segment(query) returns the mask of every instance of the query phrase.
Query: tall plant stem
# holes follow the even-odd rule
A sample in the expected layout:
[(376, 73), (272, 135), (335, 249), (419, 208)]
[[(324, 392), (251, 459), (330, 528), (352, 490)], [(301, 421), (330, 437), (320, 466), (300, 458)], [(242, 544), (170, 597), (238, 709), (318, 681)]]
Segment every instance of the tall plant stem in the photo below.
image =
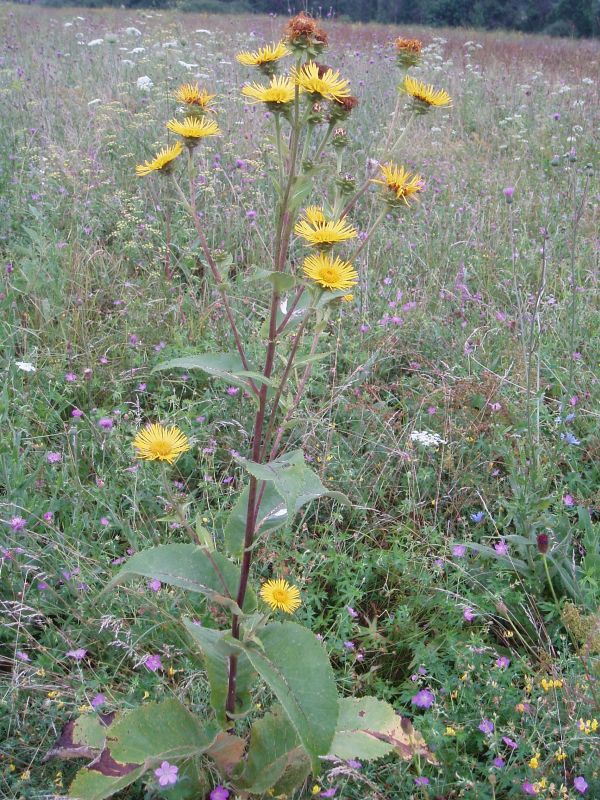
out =
[[(279, 208), (275, 241), (274, 260), (275, 271), (282, 272), (285, 266), (293, 224), (293, 215), (289, 205), (291, 194), (296, 178), (296, 166), (300, 131), (299, 116), (300, 90), (296, 86), (288, 168), (288, 177)], [(244, 546), (237, 597), (237, 604), (242, 610), (247, 589), (253, 552), (252, 547), (262, 491), (259, 493), (258, 480), (252, 475), (249, 482), (248, 501), (244, 536)], [(269, 380), (273, 371), (278, 334), (277, 318), (280, 296), (275, 284), (271, 296), (268, 338), (264, 365), (262, 375)], [(261, 458), (263, 433), (267, 402), (267, 383), (263, 383), (258, 392), (259, 405), (255, 416), (251, 450), (253, 461), (259, 462)], [(230, 655), (229, 661), (228, 688), (226, 702), (226, 713), (231, 716), (235, 714), (238, 660), (236, 655)], [(234, 613), (232, 617), (232, 636), (238, 640), (240, 636), (240, 617)]]

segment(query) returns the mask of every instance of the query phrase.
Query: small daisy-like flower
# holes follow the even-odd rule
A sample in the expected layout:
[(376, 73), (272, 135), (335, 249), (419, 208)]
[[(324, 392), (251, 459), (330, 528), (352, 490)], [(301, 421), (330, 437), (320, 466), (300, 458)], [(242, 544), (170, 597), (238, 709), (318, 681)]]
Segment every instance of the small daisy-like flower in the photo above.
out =
[(403, 203), (409, 206), (409, 199), (414, 196), (418, 193), (423, 191), (424, 185), (423, 180), (419, 174), (412, 175), (402, 167), (390, 162), (391, 163), (381, 165), (381, 170), (384, 176), (380, 179), (372, 179), (372, 182), (383, 186), (387, 201), (393, 205), (397, 205)]
[(293, 82), (286, 76), (274, 76), (271, 80), (268, 86), (255, 83), (245, 85), (242, 89), (242, 94), (254, 103), (265, 103), (270, 111), (281, 111), (290, 103), (295, 99), (295, 90)]
[(216, 122), (205, 117), (200, 117), (186, 116), (182, 123), (175, 119), (170, 120), (166, 126), (172, 132), (182, 136), (188, 146), (195, 146), (201, 139), (206, 137), (220, 135), (221, 132)]
[(174, 161), (181, 153), (183, 149), (181, 142), (176, 142), (173, 146), (161, 149), (152, 161), (147, 161), (142, 165), (136, 165), (136, 174), (141, 177), (149, 174), (154, 171), (170, 172), (172, 170)]
[(280, 41), (260, 48), (256, 51), (242, 51), (236, 55), (236, 59), (240, 64), (250, 67), (255, 66), (268, 74), (272, 74), (275, 70), (276, 62), (290, 53), (284, 42)]
[(193, 84), (187, 83), (181, 85), (174, 94), (175, 99), (182, 103), (192, 106), (194, 106), (203, 111), (211, 111), (212, 100), (217, 96), (209, 93), (204, 89), (200, 89), (198, 83)]
[(166, 461), (171, 464), (183, 453), (190, 449), (189, 440), (178, 427), (174, 426), (167, 428), (159, 424), (151, 424), (139, 432), (133, 442), (133, 446), (138, 450), (137, 457), (146, 460)]
[(314, 280), (324, 288), (335, 291), (349, 290), (358, 283), (358, 274), (349, 262), (336, 257), (335, 261), (325, 254), (321, 252), (307, 257), (304, 262), (303, 269), (306, 276)]
[(408, 94), (415, 101), (414, 110), (422, 114), (431, 107), (449, 107), (451, 104), (451, 96), (444, 90), (435, 90), (432, 84), (424, 84), (426, 83), (407, 75), (400, 89)]
[(295, 225), (295, 233), (304, 239), (307, 243), (320, 247), (328, 247), (334, 244), (348, 240), (357, 237), (357, 230), (352, 226), (348, 225), (343, 219), (337, 220), (327, 220), (324, 218), (320, 221), (311, 223), (307, 217), (299, 222)]
[(323, 67), (314, 62), (310, 62), (298, 69), (293, 69), (292, 77), (296, 85), (303, 91), (311, 95), (314, 100), (321, 98), (338, 101), (345, 97), (350, 97), (349, 80), (340, 78), (339, 72), (327, 67)]
[(395, 42), (397, 53), (397, 59), (398, 65), (407, 68), (416, 65), (419, 61), (421, 57), (422, 45), (421, 41), (416, 39), (408, 39), (399, 37)]
[(292, 585), (283, 579), (272, 579), (263, 584), (260, 590), (260, 597), (274, 610), (281, 610), (288, 614), (292, 614), (300, 607), (301, 603), (300, 594), (298, 588)]

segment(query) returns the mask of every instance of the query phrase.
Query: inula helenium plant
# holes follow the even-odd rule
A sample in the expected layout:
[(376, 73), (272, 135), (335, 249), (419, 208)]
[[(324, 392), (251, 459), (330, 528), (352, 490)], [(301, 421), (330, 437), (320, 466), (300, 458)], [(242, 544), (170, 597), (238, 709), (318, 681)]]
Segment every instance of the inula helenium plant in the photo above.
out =
[[(143, 577), (205, 597), (214, 622), (209, 627), (188, 616), (180, 620), (192, 650), (208, 675), (212, 713), (203, 717), (174, 697), (110, 716), (81, 716), (64, 732), (69, 746), (91, 756), (68, 790), (69, 797), (96, 800), (112, 796), (145, 775), (178, 798), (214, 797), (287, 796), (322, 769), (323, 759), (376, 759), (394, 752), (403, 759), (436, 762), (422, 737), (384, 701), (369, 697), (356, 698), (339, 696), (327, 652), (317, 636), (291, 619), (302, 603), (302, 587), (289, 576), (277, 576), (256, 586), (252, 558), (269, 537), (293, 535), (294, 516), (307, 504), (320, 498), (346, 506), (353, 500), (327, 487), (307, 464), (302, 450), (286, 447), (297, 409), (309, 384), (313, 364), (326, 356), (328, 320), (362, 287), (356, 260), (385, 215), (408, 214), (424, 188), (423, 179), (395, 161), (411, 116), (450, 105), (449, 94), (403, 74), (420, 61), (420, 42), (398, 39), (395, 58), (403, 77), (384, 141), (362, 145), (370, 155), (366, 174), (360, 182), (344, 172), (344, 157), (357, 100), (340, 71), (322, 63), (328, 35), (305, 13), (290, 20), (282, 41), (237, 54), (238, 63), (257, 72), (240, 90), (245, 101), (265, 106), (265, 132), (275, 161), (271, 232), (263, 230), (263, 238), (272, 243), (269, 258), (254, 268), (253, 278), (269, 292), (264, 314), (256, 305), (251, 336), (245, 336), (228, 294), (233, 257), (212, 248), (200, 209), (203, 198), (195, 158), (223, 134), (218, 118), (219, 96), (193, 82), (180, 86), (172, 96), (183, 108), (165, 127), (176, 137), (136, 170), (143, 180), (158, 180), (187, 211), (198, 249), (231, 328), (231, 347), (170, 360), (156, 368), (165, 372), (199, 370), (240, 390), (254, 403), (251, 445), (235, 457), (247, 474), (246, 484), (230, 511), (218, 546), (202, 524), (186, 524), (190, 543), (164, 543), (130, 556), (107, 588)], [(166, 470), (192, 446), (184, 430), (153, 421), (138, 432), (131, 444), (138, 458), (148, 463), (142, 469)], [(359, 235), (352, 217), (356, 202), (368, 193), (375, 208), (371, 225)], [(404, 107), (410, 115), (402, 128), (400, 122)], [(252, 701), (257, 690), (262, 702)]]

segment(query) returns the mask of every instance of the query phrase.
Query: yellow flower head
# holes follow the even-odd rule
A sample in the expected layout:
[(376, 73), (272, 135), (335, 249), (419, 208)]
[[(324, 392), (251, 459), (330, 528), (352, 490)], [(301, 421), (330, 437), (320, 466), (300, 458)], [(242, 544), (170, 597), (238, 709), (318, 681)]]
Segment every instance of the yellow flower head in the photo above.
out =
[(137, 450), (137, 457), (145, 460), (156, 461), (166, 461), (171, 464), (183, 453), (190, 450), (189, 440), (178, 427), (174, 426), (167, 428), (159, 424), (150, 424), (138, 433), (134, 439), (133, 445)]
[(321, 98), (338, 101), (350, 95), (349, 80), (339, 78), (339, 72), (311, 61), (300, 68), (292, 70), (292, 77), (295, 83), (303, 91), (312, 95), (315, 100)]
[(323, 209), (319, 206), (313, 205), (307, 207), (304, 212), (304, 216), (309, 223), (314, 226), (327, 220), (324, 214)]
[(174, 95), (175, 99), (182, 103), (194, 106), (203, 111), (210, 111), (213, 99), (216, 97), (216, 94), (209, 94), (205, 89), (200, 89), (198, 83), (193, 84), (187, 83), (180, 86), (176, 91)]
[(168, 172), (172, 170), (174, 160), (180, 155), (183, 149), (182, 143), (178, 141), (172, 146), (161, 149), (152, 161), (147, 161), (142, 165), (136, 165), (136, 174), (139, 176), (144, 176), (154, 171), (159, 171)]
[(268, 74), (272, 74), (276, 66), (276, 62), (290, 53), (284, 42), (280, 42), (260, 48), (256, 51), (242, 51), (236, 55), (236, 59), (240, 64), (250, 67), (255, 66)]
[(274, 610), (281, 610), (288, 614), (292, 614), (300, 607), (301, 603), (300, 594), (298, 588), (292, 585), (283, 579), (272, 579), (263, 584), (260, 590), (260, 597)]
[(289, 77), (285, 76), (274, 76), (271, 80), (268, 86), (255, 83), (246, 85), (242, 88), (242, 94), (254, 103), (264, 102), (272, 111), (281, 111), (290, 103), (295, 99), (295, 87)]
[(221, 132), (216, 122), (203, 117), (195, 117), (189, 116), (184, 118), (183, 122), (173, 119), (168, 122), (166, 126), (169, 130), (183, 137), (188, 146), (197, 144), (204, 137), (220, 135)]
[(431, 107), (447, 107), (451, 105), (451, 96), (444, 90), (435, 90), (433, 86), (407, 75), (400, 89), (413, 98), (415, 111), (423, 113)]
[(303, 269), (306, 276), (314, 280), (324, 288), (335, 291), (349, 290), (358, 283), (358, 275), (350, 263), (342, 260), (338, 257), (334, 260), (322, 252), (320, 252), (307, 257), (304, 262)]
[(298, 222), (295, 226), (295, 233), (304, 239), (310, 244), (320, 247), (328, 247), (336, 243), (342, 242), (357, 237), (357, 232), (355, 228), (345, 223), (344, 219), (336, 220), (326, 220), (321, 210), (322, 220), (312, 222), (306, 212), (306, 218)]
[(402, 167), (392, 162), (388, 164), (380, 166), (383, 174), (383, 179), (372, 179), (373, 183), (381, 184), (388, 193), (387, 200), (393, 204), (404, 203), (409, 206), (409, 199), (413, 196), (422, 191), (424, 187), (424, 182), (420, 175), (416, 174), (411, 177), (410, 173)]
[(538, 752), (530, 759), (528, 763), (530, 768), (536, 770), (534, 769), (538, 769), (540, 760), (540, 753)]

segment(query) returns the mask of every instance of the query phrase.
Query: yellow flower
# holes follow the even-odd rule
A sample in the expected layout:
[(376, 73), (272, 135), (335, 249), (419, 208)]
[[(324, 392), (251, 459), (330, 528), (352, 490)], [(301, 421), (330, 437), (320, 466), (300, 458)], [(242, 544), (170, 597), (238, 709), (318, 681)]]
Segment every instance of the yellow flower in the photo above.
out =
[(260, 597), (274, 610), (281, 610), (288, 614), (292, 614), (300, 607), (301, 603), (300, 594), (298, 588), (292, 585), (283, 579), (270, 580), (263, 584), (260, 590)]
[(189, 440), (178, 427), (174, 426), (167, 428), (159, 424), (150, 424), (138, 433), (133, 442), (133, 446), (138, 450), (137, 457), (146, 460), (166, 461), (171, 464), (184, 452), (190, 450)]
[(561, 762), (565, 761), (567, 757), (567, 754), (561, 749), (560, 749), (556, 751), (555, 756), (554, 756), (556, 761), (560, 763)]
[(350, 263), (342, 260), (337, 256), (334, 262), (330, 257), (323, 253), (319, 252), (308, 257), (304, 260), (303, 270), (306, 276), (314, 280), (324, 288), (336, 291), (347, 290), (355, 286), (358, 280), (358, 275)]
[(325, 247), (357, 237), (357, 232), (355, 228), (345, 223), (344, 219), (336, 220), (324, 220), (312, 223), (306, 218), (295, 225), (295, 233), (310, 244), (322, 247)]
[(195, 144), (201, 139), (210, 136), (220, 135), (221, 132), (216, 122), (203, 117), (200, 118), (189, 116), (184, 118), (183, 122), (173, 119), (168, 122), (166, 126), (169, 130), (183, 137), (188, 145)]
[(173, 165), (173, 161), (180, 155), (183, 149), (182, 143), (178, 141), (170, 147), (164, 148), (159, 151), (153, 160), (147, 161), (142, 165), (136, 165), (136, 172), (138, 176), (143, 176), (147, 175), (153, 171), (170, 171)]
[(180, 86), (176, 91), (174, 96), (179, 102), (190, 105), (196, 106), (200, 109), (206, 111), (211, 110), (212, 101), (216, 96), (216, 94), (210, 94), (204, 89), (200, 89), (198, 83), (193, 84), (187, 83)]
[(312, 205), (314, 206), (309, 206), (305, 209), (304, 214), (305, 217), (308, 221), (313, 226), (326, 221), (326, 218), (324, 214), (323, 210), (320, 206), (316, 206)]
[(447, 726), (445, 730), (445, 735), (450, 736), (455, 736), (456, 734), (456, 730), (451, 726)]
[(429, 85), (410, 76), (406, 76), (401, 88), (405, 92), (412, 97), (415, 102), (415, 110), (423, 112), (427, 110), (431, 107), (447, 107), (451, 105), (451, 96), (444, 90), (435, 90), (432, 84)]
[(583, 719), (579, 719), (579, 730), (587, 735), (593, 732), (595, 733), (598, 729), (599, 725), (598, 721), (595, 717), (593, 720), (588, 719), (584, 721)]
[(343, 301), (348, 302), (348, 303), (353, 302), (354, 298), (354, 296), (351, 292), (350, 294), (345, 295), (342, 297)]
[(529, 761), (529, 767), (535, 770), (539, 767), (539, 764), (540, 754), (538, 751)]
[[(409, 198), (424, 190), (424, 181), (418, 173), (412, 176), (403, 167), (391, 162), (380, 166), (383, 174), (383, 179), (372, 179), (372, 182), (383, 185), (393, 196), (391, 199), (393, 204), (404, 203), (409, 206)], [(387, 196), (388, 202), (390, 201), (389, 195)]]
[(271, 80), (268, 86), (255, 83), (245, 85), (242, 89), (242, 94), (253, 102), (257, 103), (262, 102), (266, 104), (272, 110), (280, 110), (295, 99), (295, 90), (293, 82), (286, 76), (274, 76)]
[(339, 78), (339, 71), (335, 71), (330, 68), (323, 67), (314, 62), (309, 62), (299, 69), (294, 69), (291, 74), (295, 83), (302, 91), (325, 99), (338, 101), (350, 95), (349, 87), (349, 80)]
[(284, 42), (280, 41), (279, 43), (265, 46), (255, 51), (242, 51), (236, 55), (236, 60), (242, 65), (251, 67), (252, 66), (263, 67), (270, 66), (290, 53)]

